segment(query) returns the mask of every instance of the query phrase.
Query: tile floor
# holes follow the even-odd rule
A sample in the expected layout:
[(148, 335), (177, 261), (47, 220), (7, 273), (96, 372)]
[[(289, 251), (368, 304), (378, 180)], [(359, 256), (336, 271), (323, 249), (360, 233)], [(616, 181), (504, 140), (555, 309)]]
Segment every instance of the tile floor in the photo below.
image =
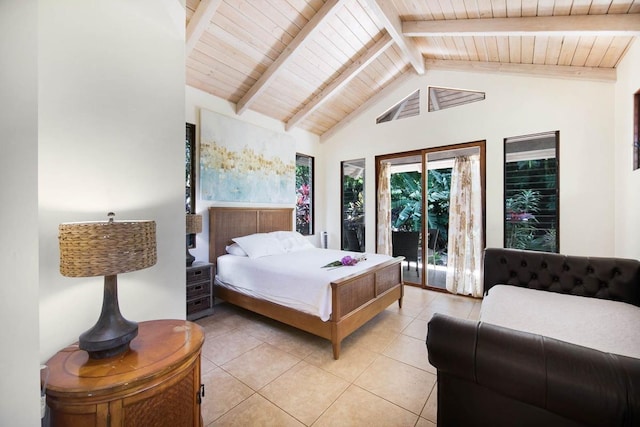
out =
[(225, 303), (217, 304), (213, 315), (197, 321), (207, 331), (202, 353), (202, 379), (207, 389), (201, 411), (206, 426), (436, 426), (436, 371), (428, 362), (425, 343), (427, 323), (435, 311), (465, 318), (477, 319), (480, 311), (480, 300), (406, 286), (402, 309), (394, 304), (344, 340), (339, 361), (333, 360), (330, 342)]

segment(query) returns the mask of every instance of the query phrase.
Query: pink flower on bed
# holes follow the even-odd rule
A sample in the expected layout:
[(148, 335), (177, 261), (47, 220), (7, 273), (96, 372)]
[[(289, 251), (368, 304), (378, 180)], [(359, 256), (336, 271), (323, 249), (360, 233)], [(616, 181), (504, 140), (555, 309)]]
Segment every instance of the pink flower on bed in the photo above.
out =
[(322, 267), (323, 268), (330, 267), (353, 266), (357, 264), (358, 262), (367, 260), (366, 259), (366, 255), (364, 254), (361, 256), (357, 257), (353, 257), (349, 255), (348, 255), (344, 257), (340, 260), (332, 262)]
[(347, 255), (341, 259), (341, 264), (345, 266), (352, 266), (358, 263), (358, 259)]

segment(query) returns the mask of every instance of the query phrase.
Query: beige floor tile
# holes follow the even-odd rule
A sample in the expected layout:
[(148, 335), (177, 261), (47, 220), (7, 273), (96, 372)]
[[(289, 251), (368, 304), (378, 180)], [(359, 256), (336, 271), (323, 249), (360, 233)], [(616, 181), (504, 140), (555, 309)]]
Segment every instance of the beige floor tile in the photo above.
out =
[(473, 320), (479, 320), (480, 316), (481, 306), (481, 302), (476, 302), (473, 307), (468, 317), (468, 319)]
[(382, 330), (398, 333), (402, 331), (415, 317), (407, 316), (387, 311), (383, 311), (376, 316), (364, 325), (363, 324), (362, 329), (369, 330), (371, 329)]
[(367, 327), (367, 325), (365, 325), (354, 332), (342, 341), (342, 346), (346, 348), (351, 345), (363, 347), (377, 353), (382, 353), (393, 340), (397, 337), (398, 333), (380, 328)]
[(210, 427), (233, 426), (243, 427), (252, 426), (296, 427), (304, 425), (296, 420), (290, 415), (270, 402), (262, 396), (255, 394), (213, 423), (209, 424)]
[(326, 371), (336, 375), (352, 383), (379, 355), (379, 353), (373, 352), (364, 347), (347, 343), (342, 345), (342, 347), (339, 360), (334, 360), (332, 351), (325, 349), (316, 350), (303, 360)]
[(253, 390), (230, 375), (220, 368), (215, 369), (202, 374), (202, 382), (205, 386), (205, 394), (203, 398), (201, 410), (204, 423), (206, 425), (215, 420), (246, 399), (253, 394)]
[(319, 350), (332, 354), (332, 347), (330, 341), (311, 334), (306, 332), (289, 328), (289, 329), (273, 336), (268, 343), (281, 350), (291, 354), (299, 358), (304, 359), (314, 351)]
[(421, 413), (421, 417), (426, 419), (434, 423), (437, 423), (437, 382), (433, 388), (427, 400), (426, 404)]
[(250, 387), (254, 390), (258, 390), (298, 363), (300, 359), (282, 351), (268, 344), (263, 343), (221, 366), (223, 369)]
[(436, 381), (436, 376), (430, 373), (382, 355), (372, 363), (354, 383), (364, 389), (395, 404), (416, 414), (420, 414)]
[(423, 418), (419, 418), (418, 422), (417, 422), (415, 427), (436, 427), (436, 424), (430, 421)]
[(258, 318), (252, 322), (244, 325), (239, 328), (240, 331), (255, 338), (265, 342), (268, 342), (273, 339), (274, 336), (281, 333), (282, 326), (271, 320), (262, 318)]
[(204, 373), (216, 368), (218, 366), (213, 362), (211, 361), (203, 355), (201, 355), (201, 371), (204, 375)]
[(366, 426), (370, 427), (383, 426), (413, 427), (416, 423), (418, 416), (371, 393), (356, 386), (351, 385), (336, 401), (318, 420), (313, 426), (316, 427), (330, 427), (339, 426), (343, 427), (354, 426)]
[(427, 331), (427, 327), (428, 321), (421, 319), (414, 319), (402, 332), (402, 334), (418, 339), (425, 340), (426, 342)]
[(435, 368), (429, 363), (425, 340), (413, 338), (405, 335), (398, 335), (395, 340), (390, 343), (383, 353), (385, 355), (391, 358), (408, 364), (418, 368), (435, 374), (436, 372)]
[(263, 342), (236, 330), (210, 339), (206, 339), (202, 349), (202, 354), (211, 361), (220, 366), (230, 360), (234, 359), (247, 351), (260, 345)]
[(260, 394), (305, 424), (310, 425), (329, 407), (348, 386), (348, 382), (332, 374), (303, 361), (260, 390)]

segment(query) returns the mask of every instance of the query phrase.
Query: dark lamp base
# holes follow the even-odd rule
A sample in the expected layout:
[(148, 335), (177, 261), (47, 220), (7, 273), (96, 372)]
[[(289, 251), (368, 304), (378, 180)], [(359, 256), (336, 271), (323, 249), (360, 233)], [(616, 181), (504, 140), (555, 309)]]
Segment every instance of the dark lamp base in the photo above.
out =
[(195, 260), (195, 257), (191, 255), (187, 247), (186, 252), (186, 266), (188, 267), (192, 265)]
[(97, 323), (90, 329), (79, 336), (79, 348), (88, 352), (90, 359), (102, 359), (116, 356), (129, 350), (129, 344), (138, 335), (138, 324), (122, 317), (119, 308), (117, 293), (117, 275), (105, 276), (103, 305), (101, 313)]

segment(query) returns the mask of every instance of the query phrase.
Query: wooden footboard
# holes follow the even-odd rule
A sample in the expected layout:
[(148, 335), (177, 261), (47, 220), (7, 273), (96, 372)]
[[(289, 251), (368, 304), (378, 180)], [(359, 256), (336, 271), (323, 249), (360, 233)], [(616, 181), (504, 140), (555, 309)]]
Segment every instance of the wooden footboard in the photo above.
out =
[(396, 300), (402, 308), (403, 287), (401, 262), (403, 258), (399, 257), (372, 267), (360, 273), (349, 276), (332, 283), (332, 314), (330, 319), (326, 322), (315, 316), (274, 303), (245, 295), (221, 286), (214, 286), (214, 295), (230, 303), (273, 319), (321, 337), (331, 341), (334, 359), (339, 359), (342, 340), (385, 309)]
[[(339, 359), (341, 341), (395, 301), (402, 307), (403, 287), (401, 264), (404, 257), (398, 257), (331, 283), (332, 293), (332, 314), (330, 319), (324, 322), (318, 317), (277, 304), (251, 297), (220, 286), (214, 286), (214, 296), (233, 304), (332, 341), (334, 359)], [(280, 230), (293, 230), (293, 208), (242, 208), (210, 207), (209, 212), (209, 230), (210, 234), (209, 251), (210, 262), (216, 263), (217, 257), (225, 253), (225, 246), (229, 244), (232, 238), (245, 235)]]

